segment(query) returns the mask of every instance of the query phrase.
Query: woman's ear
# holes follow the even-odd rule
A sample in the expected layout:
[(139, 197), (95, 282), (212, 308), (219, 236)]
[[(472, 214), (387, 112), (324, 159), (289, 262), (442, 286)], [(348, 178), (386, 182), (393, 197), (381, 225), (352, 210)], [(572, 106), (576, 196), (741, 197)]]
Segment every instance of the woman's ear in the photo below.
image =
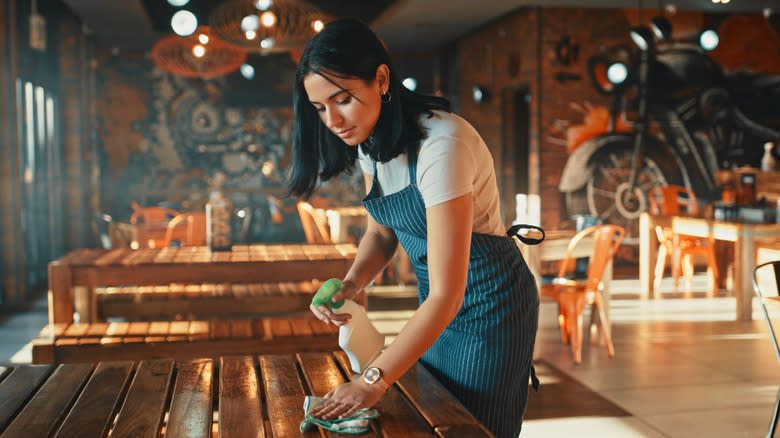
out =
[(389, 68), (386, 64), (382, 64), (377, 67), (376, 77), (376, 81), (380, 91), (383, 94), (387, 92), (389, 88), (389, 84), (390, 76)]

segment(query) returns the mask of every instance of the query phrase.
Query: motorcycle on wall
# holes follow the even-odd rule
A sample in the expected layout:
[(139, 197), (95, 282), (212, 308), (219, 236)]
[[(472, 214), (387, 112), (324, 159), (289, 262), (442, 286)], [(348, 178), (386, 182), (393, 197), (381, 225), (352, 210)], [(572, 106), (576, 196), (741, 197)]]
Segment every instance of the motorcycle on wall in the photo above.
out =
[[(638, 243), (638, 220), (641, 213), (649, 208), (648, 193), (655, 186), (672, 184), (685, 186), (693, 190), (700, 200), (715, 200), (719, 195), (714, 178), (716, 170), (747, 165), (758, 167), (764, 151), (764, 142), (780, 139), (780, 104), (780, 77), (743, 73), (725, 74), (720, 66), (697, 45), (677, 42), (655, 46), (656, 38), (670, 34), (670, 24), (666, 20), (663, 33), (644, 26), (632, 29), (631, 35), (639, 50), (633, 52), (624, 47), (615, 48), (605, 54), (592, 57), (588, 63), (588, 72), (596, 90), (614, 98), (609, 108), (610, 118), (607, 132), (584, 141), (568, 156), (558, 188), (564, 194), (568, 215), (589, 214), (604, 222), (621, 225), (627, 230), (626, 243)], [(629, 130), (620, 132), (615, 129), (617, 117)]]

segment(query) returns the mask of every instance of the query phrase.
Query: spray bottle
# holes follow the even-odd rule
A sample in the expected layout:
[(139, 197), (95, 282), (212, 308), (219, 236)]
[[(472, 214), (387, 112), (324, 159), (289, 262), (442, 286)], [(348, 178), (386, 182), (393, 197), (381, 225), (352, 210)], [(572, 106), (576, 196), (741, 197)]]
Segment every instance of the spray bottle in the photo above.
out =
[(339, 327), (339, 345), (348, 356), (352, 370), (357, 373), (362, 373), (366, 366), (378, 356), (384, 347), (385, 337), (373, 326), (364, 308), (360, 305), (351, 300), (346, 299), (333, 303), (332, 298), (342, 287), (342, 281), (336, 278), (331, 278), (322, 284), (312, 300), (312, 305), (329, 307), (335, 313), (348, 313), (353, 317), (345, 324)]

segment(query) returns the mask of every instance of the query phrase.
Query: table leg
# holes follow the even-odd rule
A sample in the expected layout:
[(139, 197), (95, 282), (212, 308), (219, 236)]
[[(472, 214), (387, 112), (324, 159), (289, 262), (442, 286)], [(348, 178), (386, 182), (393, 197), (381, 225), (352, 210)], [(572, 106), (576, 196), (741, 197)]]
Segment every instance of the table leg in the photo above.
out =
[(653, 230), (654, 224), (650, 215), (646, 213), (642, 213), (639, 222), (639, 268), (640, 290), (640, 298), (645, 299), (653, 297), (655, 292), (653, 286), (655, 278), (654, 267), (657, 256), (657, 244)]
[(55, 261), (48, 264), (49, 289), (48, 292), (48, 302), (49, 324), (69, 324), (73, 322), (74, 302), (71, 273), (69, 265)]
[(736, 319), (739, 321), (748, 321), (752, 320), (752, 299), (753, 295), (751, 274), (755, 264), (755, 250), (754, 239), (751, 233), (746, 232), (734, 242), (734, 258), (735, 262), (734, 271), (734, 290), (736, 298)]

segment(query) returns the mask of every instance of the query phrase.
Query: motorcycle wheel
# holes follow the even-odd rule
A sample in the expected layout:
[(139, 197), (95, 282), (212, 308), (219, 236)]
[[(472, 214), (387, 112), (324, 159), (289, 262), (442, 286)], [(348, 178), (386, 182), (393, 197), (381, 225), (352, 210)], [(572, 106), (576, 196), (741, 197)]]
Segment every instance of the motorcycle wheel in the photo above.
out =
[(599, 219), (601, 223), (616, 224), (626, 229), (624, 244), (637, 245), (639, 240), (638, 231), (638, 222), (640, 214), (649, 208), (648, 192), (654, 187), (677, 183), (678, 178), (668, 177), (674, 173), (664, 169), (662, 164), (646, 154), (638, 173), (636, 186), (631, 190), (629, 182), (631, 171), (632, 149), (622, 147), (609, 150), (597, 156), (591, 170), (591, 176), (584, 189), (566, 194), (566, 205), (570, 214), (589, 214)]

